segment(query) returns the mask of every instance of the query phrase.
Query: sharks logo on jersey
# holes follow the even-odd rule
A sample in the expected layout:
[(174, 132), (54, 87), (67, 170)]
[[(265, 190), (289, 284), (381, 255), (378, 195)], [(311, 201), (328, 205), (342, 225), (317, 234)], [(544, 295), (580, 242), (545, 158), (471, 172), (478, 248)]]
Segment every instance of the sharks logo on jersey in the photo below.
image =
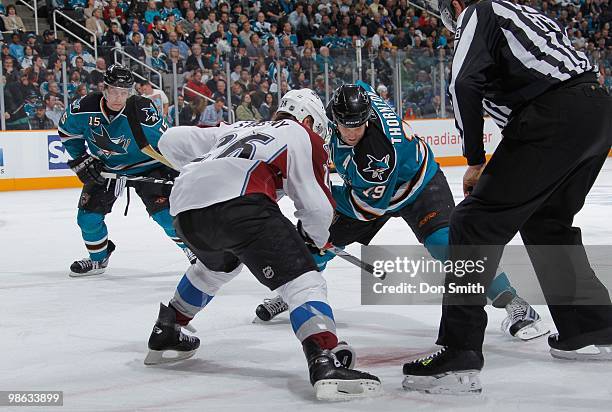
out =
[(72, 110), (76, 112), (80, 110), (81, 98), (80, 98), (76, 100), (72, 103)]
[(102, 125), (100, 133), (92, 129), (91, 132), (92, 136), (90, 141), (99, 149), (96, 154), (108, 157), (118, 154), (126, 154), (130, 141), (131, 140), (122, 135), (116, 138), (110, 136), (107, 129)]
[(147, 107), (141, 108), (143, 109), (140, 110), (146, 114), (146, 119), (143, 121), (146, 123), (156, 123), (159, 119), (159, 115), (157, 110), (153, 104), (154, 103), (149, 103), (151, 104)]
[(367, 168), (363, 169), (364, 172), (368, 172), (372, 174), (372, 179), (378, 179), (382, 181), (385, 176), (385, 171), (389, 170), (390, 166), (389, 167), (390, 153), (380, 159), (376, 159), (373, 155), (367, 154), (369, 161)]

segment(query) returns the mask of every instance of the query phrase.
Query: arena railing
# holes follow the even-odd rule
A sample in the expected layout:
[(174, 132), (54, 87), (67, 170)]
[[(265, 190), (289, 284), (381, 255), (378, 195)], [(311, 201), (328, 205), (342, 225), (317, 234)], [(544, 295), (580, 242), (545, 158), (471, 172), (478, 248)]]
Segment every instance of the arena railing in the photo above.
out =
[[(388, 90), (387, 98), (401, 117), (408, 119), (426, 117), (431, 118), (453, 116), (446, 94), (449, 80), (451, 55), (442, 49), (415, 49), (378, 51), (362, 48), (331, 48), (329, 58), (318, 58), (304, 66), (307, 87), (313, 88), (327, 105), (334, 91), (341, 84), (361, 80), (369, 82), (375, 90), (380, 85), (386, 86)], [(178, 74), (173, 64), (168, 72), (158, 70), (128, 54), (120, 48), (112, 48), (116, 61), (122, 58), (144, 69), (134, 71), (135, 77), (153, 81), (153, 86), (164, 90), (168, 95), (171, 104), (175, 103), (181, 87), (211, 103), (212, 99), (188, 88), (183, 79), (183, 74)], [(231, 82), (226, 82), (224, 110), (228, 110), (229, 122), (235, 119), (232, 103)], [(60, 81), (60, 88), (68, 100), (68, 91), (73, 89), (63, 72), (64, 81)], [(226, 79), (231, 77), (228, 55), (223, 57), (224, 65), (218, 69), (224, 71)], [(272, 81), (278, 85), (278, 74), (285, 70), (278, 70), (278, 63)], [(0, 103), (4, 103), (2, 89), (0, 89)], [(147, 78), (150, 74), (157, 75), (158, 79)], [(287, 81), (284, 73), (280, 78), (281, 82)], [(6, 122), (2, 119), (3, 128)]]
[(35, 31), (36, 35), (39, 35), (39, 31), (38, 12), (38, 0), (33, 0), (33, 5), (32, 5), (25, 0), (17, 0), (15, 4), (21, 4), (33, 11), (35, 23)]
[(5, 113), (6, 115), (5, 106), (4, 94), (5, 82), (5, 78), (3, 74), (3, 64), (0, 64), (0, 126), (2, 131), (6, 131), (6, 122)]
[[(418, 118), (445, 118), (453, 115), (448, 96), (452, 56), (452, 52), (443, 48), (434, 49), (428, 48), (385, 49), (381, 52), (362, 46), (354, 47), (331, 48), (329, 58), (322, 58), (318, 49), (317, 55), (302, 68), (307, 79), (306, 84), (317, 92), (326, 105), (328, 103), (334, 90), (341, 84), (361, 80), (369, 82), (375, 90), (380, 84), (388, 88), (388, 99), (401, 117), (408, 120)], [(144, 69), (145, 76), (151, 73), (157, 74), (160, 80), (154, 83), (154, 87), (161, 88), (165, 86), (170, 100), (175, 103), (179, 88), (185, 88), (182, 76), (170, 67), (168, 72), (156, 70), (120, 49), (113, 49), (118, 59), (120, 54)], [(606, 88), (612, 89), (612, 52), (597, 49), (586, 53), (592, 62), (599, 65), (605, 76), (602, 82)], [(233, 121), (231, 82), (226, 82), (226, 109)], [(271, 83), (281, 84), (288, 80), (283, 73), (279, 79), (278, 74), (283, 72), (277, 63)], [(225, 72), (226, 79), (231, 76), (228, 55), (222, 57), (225, 65), (218, 69)], [(0, 85), (0, 109), (5, 110), (4, 85)], [(6, 125), (5, 117), (0, 115), (3, 131)], [(59, 89), (68, 90), (67, 79)], [(66, 16), (56, 10), (55, 15)], [(136, 77), (144, 77), (139, 73), (134, 73)], [(89, 48), (97, 49), (97, 43)], [(56, 30), (63, 27), (57, 23)], [(209, 102), (213, 101), (201, 96)]]
[[(84, 26), (75, 20), (60, 11), (56, 9), (53, 12), (53, 21), (55, 37), (57, 38), (57, 31), (58, 27), (71, 36), (78, 40), (89, 48), (93, 50), (96, 61), (98, 57), (98, 47), (97, 38), (94, 32), (88, 29)], [(58, 15), (74, 24), (84, 31), (92, 35), (93, 44), (89, 41), (85, 40), (61, 24), (57, 20)]]
[[(118, 64), (117, 54), (120, 54), (123, 58), (127, 58), (131, 61), (141, 66), (145, 69), (158, 75), (158, 84), (155, 84), (155, 82), (150, 82), (153, 86), (163, 91), (162, 73), (159, 71), (132, 56), (123, 50), (123, 47), (115, 47), (110, 50), (114, 53), (114, 62)], [(147, 78), (135, 71), (132, 71), (133, 75), (143, 80), (151, 81), (150, 78)], [(123, 60), (121, 63), (123, 64)]]
[(67, 109), (68, 107), (68, 82), (67, 67), (67, 63), (64, 59), (64, 61), (62, 61), (62, 82), (63, 98), (64, 108)]
[(441, 15), (440, 17), (439, 12), (437, 9), (437, 0), (417, 0), (413, 1), (407, 0), (407, 4), (421, 10), (425, 11), (441, 20)]

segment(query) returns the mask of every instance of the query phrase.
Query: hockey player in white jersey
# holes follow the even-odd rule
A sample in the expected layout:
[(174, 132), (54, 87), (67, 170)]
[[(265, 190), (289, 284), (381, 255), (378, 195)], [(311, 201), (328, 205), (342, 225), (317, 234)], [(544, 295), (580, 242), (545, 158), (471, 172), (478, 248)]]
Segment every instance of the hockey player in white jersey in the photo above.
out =
[[(401, 217), (410, 227), (417, 238), (428, 250), (433, 258), (446, 261), (448, 252), (450, 214), (455, 206), (450, 187), (429, 146), (419, 138), (405, 134), (400, 140), (396, 136), (402, 132), (395, 126), (401, 124), (401, 120), (366, 83), (360, 81), (355, 84), (345, 84), (337, 89), (327, 108), (327, 115), (331, 122), (329, 143), (332, 161), (336, 166), (336, 171), (343, 181), (343, 185), (333, 185), (332, 191), (336, 204), (336, 215), (330, 228), (330, 241), (334, 246), (342, 248), (354, 243), (368, 245), (390, 218)], [(534, 309), (516, 293), (503, 269), (499, 267), (486, 295), (494, 307), (505, 308), (508, 315), (502, 323), (502, 331), (521, 340), (530, 340), (548, 333), (548, 329)], [(268, 321), (289, 308), (279, 296), (266, 300), (256, 308), (256, 316), (263, 321)], [(324, 255), (317, 253), (314, 257), (321, 272), (335, 255), (328, 250)]]
[[(211, 301), (220, 288), (238, 274), (244, 263), (262, 284), (275, 291), (288, 303), (292, 328), (300, 341), (307, 359), (310, 376), (317, 398), (331, 400), (373, 396), (381, 392), (381, 384), (376, 376), (355, 370), (337, 360), (335, 353), (344, 346), (338, 344), (333, 313), (327, 299), (326, 282), (319, 272), (311, 253), (311, 248), (326, 249), (334, 207), (334, 202), (328, 186), (328, 154), (323, 145), (328, 123), (322, 102), (314, 92), (308, 89), (289, 91), (281, 101), (277, 112), (271, 122), (239, 122), (214, 128), (178, 127), (168, 130), (160, 140), (159, 147), (164, 156), (180, 171), (170, 197), (171, 211), (177, 232), (198, 258), (197, 264), (191, 266), (181, 280), (168, 306), (161, 304), (159, 315), (148, 343), (150, 351), (145, 360), (145, 365), (190, 358), (200, 345), (199, 339), (182, 333), (181, 328)], [(299, 221), (297, 230), (276, 205), (280, 190), (293, 200)], [(175, 358), (165, 357), (169, 351), (177, 352)]]

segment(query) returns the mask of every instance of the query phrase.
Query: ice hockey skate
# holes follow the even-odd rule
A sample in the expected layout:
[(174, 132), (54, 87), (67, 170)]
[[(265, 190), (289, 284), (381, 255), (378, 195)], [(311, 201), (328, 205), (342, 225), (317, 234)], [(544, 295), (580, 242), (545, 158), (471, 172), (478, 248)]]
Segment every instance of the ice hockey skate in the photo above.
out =
[(505, 306), (508, 316), (502, 321), (501, 330), (505, 333), (525, 341), (537, 338), (545, 335), (550, 332), (549, 328), (543, 323), (538, 313), (524, 300), (516, 296)]
[(281, 296), (277, 296), (273, 298), (268, 298), (264, 299), (263, 303), (257, 306), (255, 312), (257, 317), (253, 321), (255, 324), (259, 320), (264, 322), (268, 322), (274, 318), (278, 315), (288, 310), (289, 308), (286, 302), (284, 302)]
[(581, 361), (612, 361), (612, 329), (604, 329), (606, 330), (589, 333), (565, 340), (560, 339), (559, 333), (551, 334), (548, 339), (548, 343), (551, 348), (550, 353), (554, 358), (561, 359)]
[(173, 362), (190, 358), (194, 355), (200, 345), (200, 341), (197, 337), (184, 334), (181, 330), (181, 326), (176, 321), (176, 315), (173, 309), (160, 303), (160, 308), (159, 315), (148, 342), (149, 351), (144, 361), (144, 365), (154, 365), (164, 363)]
[(99, 261), (94, 261), (89, 257), (84, 259), (73, 262), (70, 267), (71, 272), (69, 274), (70, 277), (83, 277), (97, 275), (104, 273), (109, 261), (110, 257), (112, 253), (115, 249), (115, 244), (109, 240), (107, 247), (107, 256), (103, 260)]
[(482, 387), (479, 378), (479, 374), (484, 364), (484, 359), (482, 353), (470, 350), (461, 350), (445, 347), (426, 357), (404, 364), (403, 371), (405, 376), (402, 385), (405, 390), (416, 391), (433, 394), (474, 394), (481, 393)]
[(338, 360), (333, 352), (329, 350), (322, 350), (312, 339), (308, 339), (302, 343), (304, 352), (307, 358), (311, 384), (313, 385), (317, 399), (331, 401), (338, 401), (377, 396), (382, 393), (382, 387), (379, 378), (368, 373), (352, 369), (347, 368)]

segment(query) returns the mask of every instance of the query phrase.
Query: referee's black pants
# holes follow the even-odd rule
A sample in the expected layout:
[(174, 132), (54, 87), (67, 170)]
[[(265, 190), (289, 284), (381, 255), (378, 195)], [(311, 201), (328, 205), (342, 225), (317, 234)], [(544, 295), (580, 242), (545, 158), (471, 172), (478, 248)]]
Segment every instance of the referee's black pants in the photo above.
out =
[[(583, 206), (587, 195), (604, 163), (612, 143), (612, 97), (596, 83), (593, 77), (581, 76), (545, 93), (526, 106), (504, 130), (504, 137), (486, 167), (472, 194), (455, 208), (450, 221), (451, 259), (481, 258), (486, 255), (485, 273), (481, 275), (466, 275), (460, 279), (450, 273), (445, 281), (460, 284), (480, 282), (487, 288), (493, 278), (505, 245), (519, 232), (525, 244), (561, 340), (612, 327), (612, 307), (607, 289), (600, 283), (590, 266), (582, 242), (580, 229), (572, 226), (574, 216)], [(438, 341), (440, 345), (481, 351), (487, 322), (485, 293), (456, 295), (445, 294)], [(561, 245), (554, 248), (541, 248), (534, 245)]]

